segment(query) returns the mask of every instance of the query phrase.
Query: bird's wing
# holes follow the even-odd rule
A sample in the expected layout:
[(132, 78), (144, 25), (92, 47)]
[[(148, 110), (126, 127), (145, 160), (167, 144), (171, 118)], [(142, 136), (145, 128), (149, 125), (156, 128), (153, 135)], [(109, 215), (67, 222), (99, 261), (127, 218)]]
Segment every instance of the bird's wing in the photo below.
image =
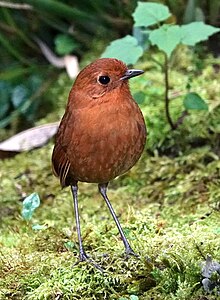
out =
[(66, 154), (62, 148), (59, 144), (56, 144), (53, 151), (52, 160), (52, 169), (54, 174), (60, 178), (60, 183), (62, 187), (68, 186), (67, 179), (70, 167), (70, 163)]
[[(56, 140), (52, 156), (52, 168), (54, 175), (60, 178), (60, 182), (62, 187), (64, 187), (68, 185), (68, 180), (67, 178), (69, 174), (70, 166), (71, 165), (67, 155), (66, 149), (64, 141), (64, 139), (68, 138), (68, 135), (62, 135), (65, 131), (65, 126), (64, 122), (62, 122), (64, 120), (62, 120), (59, 128), (56, 136)], [(63, 115), (68, 118), (70, 116), (65, 116), (68, 114)], [(68, 141), (66, 141), (65, 140), (66, 144), (68, 144)]]

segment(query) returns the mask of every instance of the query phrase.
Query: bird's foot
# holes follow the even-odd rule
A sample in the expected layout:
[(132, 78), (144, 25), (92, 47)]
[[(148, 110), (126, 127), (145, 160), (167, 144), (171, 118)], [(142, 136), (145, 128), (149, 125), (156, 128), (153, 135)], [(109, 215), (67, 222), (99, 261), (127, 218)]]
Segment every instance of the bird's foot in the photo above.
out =
[(125, 259), (127, 259), (131, 256), (136, 256), (134, 257), (139, 258), (139, 255), (135, 253), (131, 247), (129, 245), (127, 248), (126, 246), (125, 253)]
[(92, 265), (102, 273), (104, 273), (104, 270), (94, 261), (89, 257), (91, 256), (88, 256), (84, 250), (82, 251), (80, 251), (79, 257), (78, 261), (74, 264), (74, 266), (81, 262), (87, 262)]
[(84, 250), (82, 251), (80, 251), (79, 258), (79, 262), (81, 262), (85, 261), (90, 260), (90, 258), (86, 253)]

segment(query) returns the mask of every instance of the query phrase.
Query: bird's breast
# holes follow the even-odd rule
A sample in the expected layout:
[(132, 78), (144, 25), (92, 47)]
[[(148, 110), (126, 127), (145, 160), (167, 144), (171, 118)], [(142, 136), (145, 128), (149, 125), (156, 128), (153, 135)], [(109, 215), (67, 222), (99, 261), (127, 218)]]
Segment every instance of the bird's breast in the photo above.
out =
[(88, 109), (76, 110), (74, 113), (74, 125), (68, 133), (71, 137), (66, 147), (67, 155), (71, 165), (70, 170), (71, 177), (75, 180), (102, 183), (107, 182), (119, 175), (124, 173), (132, 167), (140, 157), (144, 147), (146, 136), (146, 132), (144, 120), (141, 111), (135, 102), (132, 100), (128, 102), (120, 104), (116, 106), (109, 103), (104, 103), (98, 107), (95, 106)]

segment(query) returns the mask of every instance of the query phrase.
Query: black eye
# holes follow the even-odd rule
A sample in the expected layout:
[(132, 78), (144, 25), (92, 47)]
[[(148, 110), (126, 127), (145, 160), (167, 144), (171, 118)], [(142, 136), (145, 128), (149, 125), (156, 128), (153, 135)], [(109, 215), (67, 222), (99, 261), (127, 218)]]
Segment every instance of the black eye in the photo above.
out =
[(107, 76), (100, 76), (98, 79), (100, 83), (105, 85), (109, 83), (110, 82), (110, 78)]

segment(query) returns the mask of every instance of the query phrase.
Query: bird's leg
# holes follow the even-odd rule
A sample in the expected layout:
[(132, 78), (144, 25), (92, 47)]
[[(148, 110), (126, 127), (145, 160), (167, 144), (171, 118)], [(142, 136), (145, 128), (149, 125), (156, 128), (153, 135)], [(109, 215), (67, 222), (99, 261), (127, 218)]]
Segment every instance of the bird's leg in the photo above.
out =
[(79, 257), (80, 261), (84, 261), (88, 259), (88, 257), (83, 247), (81, 234), (80, 225), (79, 211), (78, 206), (78, 189), (77, 182), (75, 185), (71, 185), (71, 189), (73, 197), (74, 203), (74, 209), (76, 224), (77, 233), (79, 246)]
[(73, 197), (74, 203), (74, 210), (76, 222), (76, 226), (78, 238), (79, 248), (79, 261), (84, 262), (82, 261), (87, 261), (97, 268), (97, 269), (103, 273), (103, 269), (98, 265), (91, 259), (89, 257), (86, 253), (83, 246), (80, 227), (80, 222), (78, 204), (78, 187), (76, 182), (74, 185), (71, 185), (71, 189)]
[(110, 202), (107, 196), (107, 187), (108, 183), (104, 183), (106, 184), (100, 184), (98, 185), (99, 191), (104, 199), (109, 209), (114, 220), (116, 224), (120, 234), (125, 247), (125, 252), (127, 256), (130, 255), (132, 255), (137, 256), (137, 255), (133, 250), (130, 245), (123, 231), (118, 219)]

